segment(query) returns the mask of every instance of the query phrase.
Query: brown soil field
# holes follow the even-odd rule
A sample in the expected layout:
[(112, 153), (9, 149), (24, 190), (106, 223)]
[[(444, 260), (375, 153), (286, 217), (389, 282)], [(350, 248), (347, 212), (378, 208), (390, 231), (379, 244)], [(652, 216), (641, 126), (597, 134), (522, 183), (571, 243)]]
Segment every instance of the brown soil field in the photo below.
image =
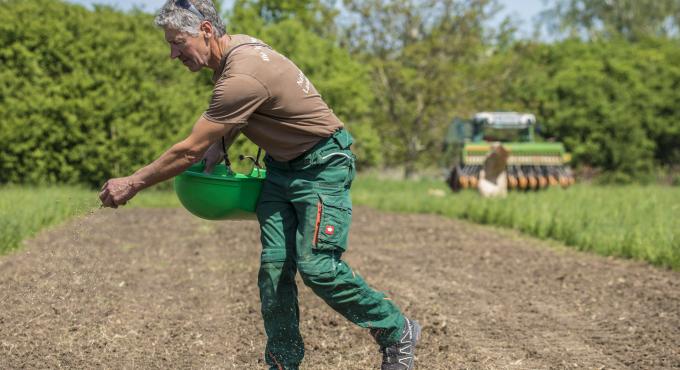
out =
[[(428, 215), (391, 214), (357, 206), (346, 261), (374, 287), (384, 291), (423, 326), (423, 336), (417, 351), (417, 369), (680, 369), (680, 273), (659, 269), (640, 263), (590, 255), (506, 231)], [(27, 242), (22, 251), (0, 258), (0, 369), (76, 368), (155, 369), (265, 369), (262, 353), (265, 340), (256, 285), (259, 257), (259, 232), (255, 221), (209, 222), (196, 219), (182, 210), (102, 210), (44, 232)], [(308, 351), (302, 369), (379, 369), (380, 355), (368, 332), (342, 319), (300, 282), (301, 327)]]

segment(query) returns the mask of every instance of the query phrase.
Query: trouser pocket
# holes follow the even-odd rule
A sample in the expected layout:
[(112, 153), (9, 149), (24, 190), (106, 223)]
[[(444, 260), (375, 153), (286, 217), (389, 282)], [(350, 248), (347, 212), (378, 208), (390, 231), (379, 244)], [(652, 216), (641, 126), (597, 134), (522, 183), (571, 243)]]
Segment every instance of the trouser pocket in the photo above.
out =
[(344, 193), (340, 195), (334, 195), (318, 194), (317, 213), (314, 236), (313, 248), (316, 250), (337, 250), (344, 251), (347, 249), (347, 245), (352, 213), (351, 206), (351, 202), (348, 194)]

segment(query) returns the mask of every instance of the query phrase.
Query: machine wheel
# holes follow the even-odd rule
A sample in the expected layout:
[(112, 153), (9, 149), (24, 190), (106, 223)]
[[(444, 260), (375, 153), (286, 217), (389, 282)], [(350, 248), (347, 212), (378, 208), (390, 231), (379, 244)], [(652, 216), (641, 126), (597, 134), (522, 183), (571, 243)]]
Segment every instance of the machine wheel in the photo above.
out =
[(457, 192), (461, 190), (461, 184), (460, 180), (461, 174), (462, 169), (458, 166), (455, 166), (450, 172), (447, 181), (448, 186), (450, 187), (452, 191)]

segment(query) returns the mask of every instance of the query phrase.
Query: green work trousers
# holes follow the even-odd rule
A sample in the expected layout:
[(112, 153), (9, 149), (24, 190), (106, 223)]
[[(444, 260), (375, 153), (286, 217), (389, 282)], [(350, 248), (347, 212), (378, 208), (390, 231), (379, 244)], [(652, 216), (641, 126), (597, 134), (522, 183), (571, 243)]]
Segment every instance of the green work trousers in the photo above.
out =
[(258, 283), (260, 291), (261, 309), (267, 337), (265, 359), (272, 369), (297, 369), (304, 356), (304, 345), (299, 329), (299, 314), (295, 276), (298, 271), (304, 283), (330, 306), (344, 317), (362, 327), (369, 328), (379, 344), (386, 346), (397, 342), (404, 326), (404, 318), (397, 306), (382, 293), (373, 289), (340, 258), (347, 247), (352, 211), (349, 189), (355, 174), (355, 158), (350, 149), (352, 138), (346, 130), (339, 130), (332, 136), (319, 142), (316, 146), (301, 156), (289, 162), (279, 162), (266, 155), (267, 175), (257, 209), (257, 216), (260, 224), (262, 249)]

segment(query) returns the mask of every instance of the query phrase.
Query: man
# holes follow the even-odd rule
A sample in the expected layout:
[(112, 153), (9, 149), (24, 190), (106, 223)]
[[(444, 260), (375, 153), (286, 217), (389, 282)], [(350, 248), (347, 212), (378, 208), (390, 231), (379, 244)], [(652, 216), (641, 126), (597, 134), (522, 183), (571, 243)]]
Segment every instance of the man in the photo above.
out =
[(499, 197), (503, 198), (507, 196), (507, 189), (508, 179), (506, 167), (510, 152), (505, 149), (499, 141), (491, 145), (491, 150), (484, 160), (484, 165), (479, 175), (478, 191), (483, 197), (488, 198)]
[(383, 355), (382, 370), (412, 370), (414, 349), (420, 335), (420, 327), (417, 322), (407, 319), (393, 303), (381, 293), (370, 288), (340, 257), (346, 248), (351, 216), (350, 186), (354, 177), (354, 156), (350, 149), (353, 139), (302, 72), (289, 60), (254, 38), (242, 35), (228, 36), (211, 0), (168, 0), (156, 16), (156, 24), (164, 29), (166, 39), (170, 46), (170, 58), (178, 59), (193, 73), (205, 67), (213, 70), (215, 86), (209, 107), (197, 121), (188, 137), (173, 146), (157, 160), (128, 177), (111, 179), (105, 183), (100, 194), (103, 205), (115, 208), (124, 204), (141, 190), (179, 174), (203, 158), (210, 169), (224, 156), (220, 149), (222, 137), (229, 145), (240, 132), (266, 151), (267, 176), (256, 212), (260, 223), (262, 249), (258, 282), (267, 341), (265, 358), (271, 369), (298, 369), (304, 355), (303, 341), (299, 331), (299, 316), (295, 275), (299, 271), (304, 283), (340, 314), (362, 327), (367, 328), (381, 347)]

